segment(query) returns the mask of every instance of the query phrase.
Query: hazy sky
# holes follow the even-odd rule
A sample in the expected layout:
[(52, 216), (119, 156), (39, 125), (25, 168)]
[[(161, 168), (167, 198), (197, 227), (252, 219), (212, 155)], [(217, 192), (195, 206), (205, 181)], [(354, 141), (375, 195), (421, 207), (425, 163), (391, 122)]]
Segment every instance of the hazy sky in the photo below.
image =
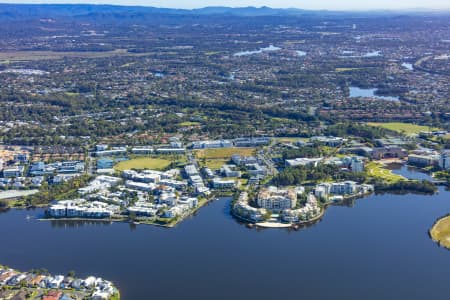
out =
[(327, 9), (340, 10), (355, 9), (359, 10), (370, 9), (390, 9), (413, 8), (434, 8), (439, 9), (446, 8), (450, 8), (450, 0), (200, 0), (121, 0), (94, 0), (90, 1), (78, 0), (0, 0), (3, 3), (84, 3), (107, 4), (135, 5), (180, 8), (195, 8), (209, 6), (229, 6), (233, 7), (252, 6), (267, 6), (279, 8), (294, 7), (306, 9)]

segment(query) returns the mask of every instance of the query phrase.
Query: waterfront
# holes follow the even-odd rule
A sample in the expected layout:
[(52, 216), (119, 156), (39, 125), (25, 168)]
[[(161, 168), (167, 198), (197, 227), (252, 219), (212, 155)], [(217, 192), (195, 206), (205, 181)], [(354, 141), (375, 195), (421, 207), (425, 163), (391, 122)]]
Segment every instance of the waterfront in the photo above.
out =
[(0, 194), (0, 200), (3, 199), (9, 199), (21, 197), (30, 195), (34, 194), (38, 192), (38, 190), (34, 189), (30, 190), (11, 190), (1, 191)]
[(370, 88), (366, 89), (357, 87), (350, 86), (352, 87), (349, 87), (349, 97), (352, 98), (362, 97), (365, 98), (374, 98), (382, 100), (393, 101), (399, 101), (399, 97), (386, 96), (382, 96), (376, 95), (377, 89), (375, 88)]
[(240, 57), (241, 56), (246, 56), (255, 54), (259, 54), (264, 52), (268, 52), (281, 50), (281, 48), (279, 47), (277, 47), (271, 44), (267, 47), (263, 48), (258, 49), (260, 50), (247, 51), (243, 51), (235, 53), (234, 56)]
[(414, 69), (414, 68), (413, 64), (404, 62), (404, 63), (401, 64), (401, 66), (410, 71), (413, 71)]
[[(229, 199), (223, 198), (204, 207), (193, 217), (171, 229), (148, 226), (133, 226), (127, 223), (71, 222), (41, 222), (36, 219), (44, 210), (11, 210), (0, 215), (0, 231), (2, 235), (2, 247), (0, 251), (0, 262), (19, 269), (46, 268), (53, 273), (62, 273), (72, 269), (81, 277), (90, 274), (107, 278), (117, 284), (123, 299), (145, 299), (151, 297), (170, 299), (193, 296), (199, 299), (273, 299), (298, 295), (320, 299), (335, 297), (350, 299), (433, 299), (444, 298), (449, 294), (450, 256), (448, 251), (437, 246), (428, 236), (428, 230), (436, 219), (450, 212), (450, 193), (441, 186), (439, 194), (433, 196), (419, 195), (374, 195), (350, 202), (351, 208), (344, 206), (330, 206), (321, 222), (297, 231), (284, 229), (250, 229), (229, 216)], [(404, 166), (399, 172), (412, 176)], [(33, 217), (27, 221), (27, 214)]]

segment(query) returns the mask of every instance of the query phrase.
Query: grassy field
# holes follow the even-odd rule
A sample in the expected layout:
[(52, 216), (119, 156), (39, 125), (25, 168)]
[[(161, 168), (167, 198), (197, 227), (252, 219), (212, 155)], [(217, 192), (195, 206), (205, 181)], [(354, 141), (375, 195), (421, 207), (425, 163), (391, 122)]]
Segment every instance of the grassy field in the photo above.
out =
[(345, 72), (350, 71), (363, 69), (361, 68), (337, 68), (336, 67), (335, 72)]
[(111, 51), (82, 51), (78, 52), (72, 51), (68, 52), (60, 51), (22, 51), (0, 52), (0, 62), (7, 63), (22, 61), (49, 60), (56, 59), (61, 59), (65, 57), (90, 58), (99, 58), (117, 56), (145, 56), (153, 53), (131, 53), (124, 49), (118, 49)]
[(439, 219), (433, 226), (430, 231), (430, 235), (433, 240), (437, 242), (442, 246), (450, 249), (450, 216), (446, 216), (446, 217)]
[(196, 150), (195, 154), (198, 161), (201, 166), (205, 166), (211, 169), (218, 169), (228, 162), (231, 158), (232, 155), (237, 154), (244, 156), (250, 156), (255, 155), (255, 148), (215, 148), (213, 149), (206, 149)]
[(75, 97), (79, 96), (79, 93), (73, 92), (66, 92), (65, 94), (70, 97)]
[(436, 128), (431, 128), (427, 126), (423, 126), (414, 124), (397, 122), (383, 123), (379, 123), (369, 122), (371, 123), (366, 123), (371, 126), (380, 127), (400, 133), (402, 133), (408, 135), (416, 135), (422, 131), (439, 130)]
[(207, 56), (209, 56), (219, 54), (222, 52), (220, 51), (213, 51), (209, 52), (205, 52), (204, 54)]
[(392, 173), (392, 171), (388, 169), (384, 168), (382, 164), (374, 162), (368, 162), (366, 166), (366, 171), (368, 175), (374, 177), (381, 178), (391, 183), (396, 182), (400, 180), (404, 180), (407, 179), (400, 175)]
[(0, 191), (0, 200), (7, 199), (19, 198), (37, 193), (40, 190), (34, 189), (30, 190), (14, 190)]
[(177, 124), (182, 127), (196, 126), (202, 124), (199, 122), (193, 122), (188, 121), (184, 122)]
[(167, 168), (171, 163), (171, 161), (166, 159), (147, 157), (143, 157), (139, 158), (135, 158), (130, 160), (120, 162), (116, 165), (114, 167), (115, 170), (120, 171), (131, 169), (148, 169), (161, 170)]
[(197, 150), (196, 149), (195, 154), (198, 159), (204, 159), (202, 158), (209, 159), (230, 159), (232, 155), (237, 154), (244, 156), (250, 156), (255, 155), (255, 148), (214, 148), (212, 149), (205, 149)]
[(274, 117), (270, 119), (277, 122), (291, 122), (292, 120), (288, 118), (284, 118)]
[(277, 137), (272, 139), (276, 141), (276, 142), (283, 143), (291, 143), (299, 141), (308, 142), (309, 140), (308, 138), (294, 137)]
[(205, 166), (213, 170), (218, 169), (219, 169), (230, 160), (226, 159), (207, 159), (205, 160), (200, 160), (199, 163), (202, 167)]

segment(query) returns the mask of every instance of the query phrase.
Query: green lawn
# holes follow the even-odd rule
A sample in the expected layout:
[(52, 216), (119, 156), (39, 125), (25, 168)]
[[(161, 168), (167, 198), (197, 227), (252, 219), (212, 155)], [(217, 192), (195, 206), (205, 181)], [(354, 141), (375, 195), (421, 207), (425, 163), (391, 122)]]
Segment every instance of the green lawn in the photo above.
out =
[(272, 120), (278, 122), (291, 122), (292, 120), (287, 118), (283, 118), (273, 117)]
[(276, 141), (276, 142), (283, 143), (288, 143), (300, 141), (307, 142), (309, 141), (309, 138), (295, 137), (277, 137), (272, 139)]
[(247, 185), (249, 180), (246, 178), (239, 178), (240, 184), (243, 185)]
[(384, 168), (385, 167), (381, 164), (376, 162), (369, 162), (366, 166), (366, 171), (369, 176), (374, 177), (380, 178), (392, 183), (396, 182), (400, 180), (404, 180), (407, 179), (400, 175), (392, 173), (392, 171), (388, 169)]
[(65, 94), (70, 97), (74, 97), (79, 96), (79, 93), (73, 92), (66, 92)]
[(438, 130), (438, 128), (434, 128), (426, 126), (416, 125), (418, 124), (404, 123), (399, 122), (381, 123), (369, 122), (368, 125), (376, 127), (380, 127), (400, 133), (407, 135), (415, 135), (421, 132), (421, 131), (425, 131)]
[(350, 71), (363, 69), (361, 68), (337, 68), (336, 67), (335, 72), (345, 72)]
[(208, 52), (203, 53), (207, 56), (209, 56), (219, 54), (222, 52), (220, 51), (212, 51)]
[(130, 160), (120, 162), (116, 165), (114, 167), (115, 170), (120, 171), (132, 169), (147, 169), (162, 170), (168, 167), (171, 163), (171, 161), (166, 159), (147, 157), (143, 157), (139, 158), (135, 158)]
[(195, 122), (188, 121), (184, 122), (177, 124), (182, 127), (196, 126), (202, 124), (199, 122)]
[(128, 52), (126, 49), (117, 49), (110, 51), (44, 51), (30, 51), (26, 50), (22, 51), (4, 51), (0, 53), (0, 61), (4, 62), (27, 61), (47, 60), (56, 59), (62, 59), (66, 57), (71, 58), (100, 58), (121, 56), (136, 57), (144, 56), (152, 54), (151, 52), (133, 53)]
[(430, 231), (430, 234), (433, 240), (439, 243), (440, 245), (450, 249), (450, 216), (445, 216), (447, 217), (442, 218), (436, 222)]
[(214, 148), (212, 149), (207, 149), (197, 150), (196, 149), (195, 154), (198, 159), (204, 159), (202, 158), (209, 159), (230, 159), (232, 155), (237, 154), (244, 156), (250, 156), (255, 155), (255, 148)]
[(201, 166), (205, 166), (211, 169), (219, 169), (223, 165), (230, 161), (232, 155), (237, 154), (244, 156), (252, 156), (256, 154), (255, 148), (214, 148), (212, 149), (203, 149), (195, 151), (195, 155), (198, 161)]
[(205, 160), (200, 160), (198, 161), (199, 163), (202, 167), (205, 166), (213, 170), (218, 169), (219, 169), (225, 164), (230, 161), (226, 159), (207, 159)]

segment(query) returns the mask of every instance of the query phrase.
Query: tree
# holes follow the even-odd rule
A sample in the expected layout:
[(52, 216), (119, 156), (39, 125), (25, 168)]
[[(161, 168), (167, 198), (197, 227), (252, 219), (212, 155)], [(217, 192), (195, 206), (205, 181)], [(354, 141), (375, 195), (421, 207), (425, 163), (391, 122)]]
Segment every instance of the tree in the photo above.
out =
[(272, 216), (272, 212), (270, 210), (266, 210), (263, 215), (264, 220), (266, 220), (266, 221), (270, 219)]
[(8, 202), (5, 200), (0, 200), (0, 210), (2, 209), (6, 209), (8, 206)]
[(70, 270), (67, 274), (68, 277), (70, 277), (74, 278), (76, 274), (74, 270)]
[(155, 199), (153, 194), (152, 193), (148, 193), (148, 200), (150, 203), (154, 203)]
[(135, 212), (130, 212), (129, 215), (129, 220), (133, 222), (135, 221), (137, 217)]

